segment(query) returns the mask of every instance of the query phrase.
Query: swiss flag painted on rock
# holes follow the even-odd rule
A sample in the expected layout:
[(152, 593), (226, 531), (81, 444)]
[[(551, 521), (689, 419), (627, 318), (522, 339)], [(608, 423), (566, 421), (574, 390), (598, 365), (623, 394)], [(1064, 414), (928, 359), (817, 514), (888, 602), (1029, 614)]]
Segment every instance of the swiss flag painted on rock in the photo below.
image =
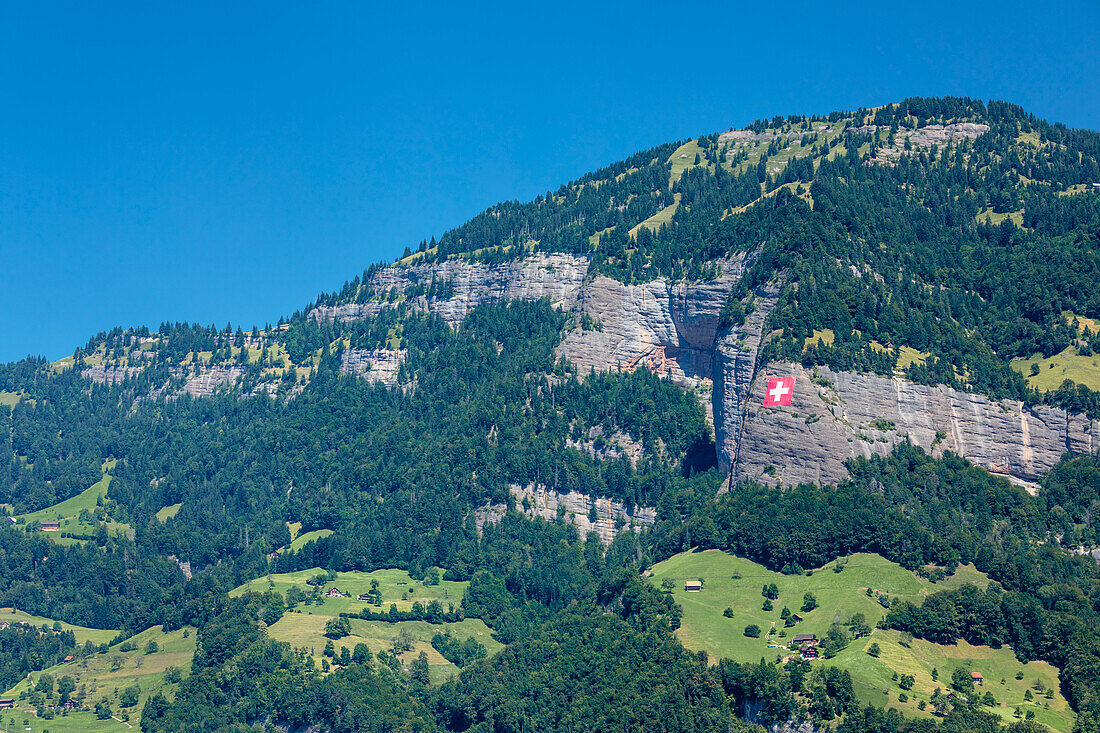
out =
[(765, 396), (764, 406), (770, 407), (781, 406), (789, 406), (791, 402), (795, 380), (794, 376), (768, 378), (767, 389)]

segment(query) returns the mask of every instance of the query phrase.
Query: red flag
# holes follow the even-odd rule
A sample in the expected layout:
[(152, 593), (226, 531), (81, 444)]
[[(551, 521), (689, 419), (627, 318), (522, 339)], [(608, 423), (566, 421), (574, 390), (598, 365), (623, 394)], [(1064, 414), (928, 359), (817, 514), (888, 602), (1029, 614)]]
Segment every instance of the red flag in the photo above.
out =
[(781, 406), (789, 406), (791, 403), (795, 379), (794, 375), (784, 377), (775, 377), (768, 379), (767, 386), (767, 390), (765, 395), (764, 406), (770, 407)]

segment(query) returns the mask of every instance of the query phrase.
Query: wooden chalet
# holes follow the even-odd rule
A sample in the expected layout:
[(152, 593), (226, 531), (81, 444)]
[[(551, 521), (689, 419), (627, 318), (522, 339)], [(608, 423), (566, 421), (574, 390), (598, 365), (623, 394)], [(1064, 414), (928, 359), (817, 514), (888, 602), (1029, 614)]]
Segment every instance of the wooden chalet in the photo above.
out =
[(800, 623), (805, 619), (800, 614), (795, 613), (790, 616), (791, 621), (794, 623)]
[(800, 649), (801, 655), (804, 659), (816, 659), (818, 656), (818, 650), (816, 646), (809, 645), (805, 645)]
[(324, 596), (330, 598), (349, 598), (348, 594), (347, 594), (335, 587), (334, 587), (325, 592)]
[(686, 591), (693, 592), (702, 591), (702, 582), (698, 580), (689, 580), (685, 582), (684, 589)]
[(357, 596), (357, 601), (368, 602), (372, 599), (368, 593), (362, 593)]
[(16, 706), (16, 701), (13, 699), (0, 699), (0, 709), (14, 709)]
[(819, 641), (815, 634), (795, 634), (792, 641), (797, 645), (803, 645), (816, 646), (819, 642)]
[(982, 685), (984, 681), (984, 676), (980, 673), (975, 671), (971, 673), (971, 678), (974, 685)]
[(40, 523), (41, 529), (43, 531), (51, 532), (52, 531), (59, 531), (60, 527), (59, 521), (44, 521)]

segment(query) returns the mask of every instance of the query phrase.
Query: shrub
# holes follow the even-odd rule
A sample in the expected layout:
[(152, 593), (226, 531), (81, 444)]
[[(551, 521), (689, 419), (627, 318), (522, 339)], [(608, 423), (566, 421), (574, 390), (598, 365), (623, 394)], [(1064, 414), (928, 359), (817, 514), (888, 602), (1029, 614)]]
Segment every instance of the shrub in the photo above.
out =
[(871, 656), (876, 658), (880, 656), (881, 651), (879, 646), (877, 643), (873, 643), (867, 648), (867, 653)]
[(729, 618), (733, 618), (734, 614), (733, 610), (731, 607), (727, 607), (724, 611), (723, 613), (724, 617)]

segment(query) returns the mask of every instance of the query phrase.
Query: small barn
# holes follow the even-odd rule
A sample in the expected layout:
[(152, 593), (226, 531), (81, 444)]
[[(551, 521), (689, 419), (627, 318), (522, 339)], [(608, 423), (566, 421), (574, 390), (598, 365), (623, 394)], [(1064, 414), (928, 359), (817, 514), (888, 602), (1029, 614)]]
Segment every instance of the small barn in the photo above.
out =
[(979, 672), (971, 672), (971, 678), (974, 685), (982, 685), (984, 681), (983, 675)]
[(57, 521), (41, 521), (41, 527), (42, 531), (59, 531), (60, 527), (60, 523)]
[(699, 580), (689, 580), (685, 582), (684, 589), (686, 591), (693, 592), (702, 591), (702, 582)]
[(16, 701), (13, 699), (0, 699), (0, 709), (14, 709), (16, 705)]

